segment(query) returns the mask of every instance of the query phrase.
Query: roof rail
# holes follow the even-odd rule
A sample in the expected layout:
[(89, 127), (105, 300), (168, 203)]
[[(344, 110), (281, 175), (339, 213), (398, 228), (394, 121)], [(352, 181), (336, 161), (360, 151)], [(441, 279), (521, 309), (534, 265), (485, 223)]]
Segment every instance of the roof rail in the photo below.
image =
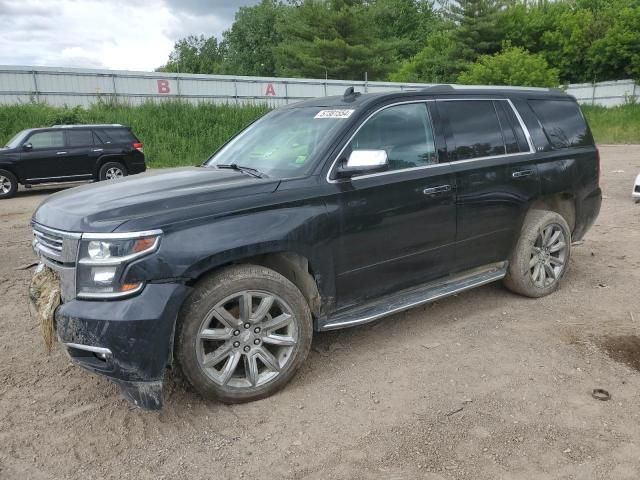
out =
[(453, 85), (451, 84), (436, 84), (422, 89), (423, 92), (429, 92), (446, 91), (450, 91), (455, 89)]

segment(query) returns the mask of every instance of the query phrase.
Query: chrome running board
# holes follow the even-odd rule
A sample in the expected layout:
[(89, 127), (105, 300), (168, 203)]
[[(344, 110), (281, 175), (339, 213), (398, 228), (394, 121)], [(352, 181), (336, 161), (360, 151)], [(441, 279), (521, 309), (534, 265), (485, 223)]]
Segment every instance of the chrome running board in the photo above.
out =
[(413, 287), (376, 299), (364, 305), (360, 305), (339, 312), (319, 323), (318, 328), (321, 331), (338, 329), (366, 323), (440, 299), (467, 290), (501, 279), (506, 275), (508, 262), (504, 261), (492, 264), (448, 277), (444, 279)]

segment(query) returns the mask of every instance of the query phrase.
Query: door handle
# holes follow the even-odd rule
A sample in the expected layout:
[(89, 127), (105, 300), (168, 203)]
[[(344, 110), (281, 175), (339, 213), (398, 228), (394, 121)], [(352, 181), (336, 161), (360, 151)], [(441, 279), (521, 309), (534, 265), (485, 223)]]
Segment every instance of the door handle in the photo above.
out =
[(439, 193), (448, 192), (452, 190), (452, 189), (451, 185), (442, 185), (440, 186), (427, 188), (423, 190), (423, 194), (427, 195), (431, 195)]
[(521, 170), (513, 171), (512, 173), (512, 177), (515, 178), (519, 178), (529, 176), (534, 174), (533, 170), (528, 169), (526, 170)]
[(91, 150), (93, 151), (91, 152), (101, 152), (104, 150), (101, 148), (96, 148)]
[(59, 151), (55, 154), (60, 155), (65, 155), (69, 153), (66, 151)]

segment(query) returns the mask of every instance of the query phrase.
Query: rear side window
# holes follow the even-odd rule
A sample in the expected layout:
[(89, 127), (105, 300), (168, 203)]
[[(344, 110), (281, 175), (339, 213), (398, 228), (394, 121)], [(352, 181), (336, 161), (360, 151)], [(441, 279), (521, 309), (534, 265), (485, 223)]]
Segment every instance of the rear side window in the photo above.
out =
[(67, 138), (69, 143), (69, 147), (77, 147), (90, 146), (94, 144), (93, 139), (93, 133), (89, 130), (68, 130), (67, 133)]
[(388, 107), (377, 113), (366, 122), (351, 142), (351, 150), (385, 150), (388, 156), (389, 170), (398, 170), (423, 166), (437, 163), (432, 125), (425, 103), (413, 103)]
[(33, 149), (58, 148), (64, 147), (64, 133), (61, 131), (50, 131), (46, 132), (42, 132), (36, 133), (30, 136), (27, 143), (31, 143)]
[(438, 109), (444, 117), (448, 119), (454, 143), (453, 156), (452, 161), (499, 155), (504, 155), (506, 152), (499, 120), (492, 100), (457, 100), (455, 101), (438, 101)]
[(588, 146), (593, 144), (593, 140), (586, 123), (576, 102), (568, 100), (530, 100), (529, 103), (542, 125), (544, 131), (550, 143), (554, 149)]
[(132, 134), (130, 130), (124, 128), (112, 129), (106, 129), (96, 130), (95, 133), (104, 144), (129, 144), (133, 143), (137, 141), (133, 134)]

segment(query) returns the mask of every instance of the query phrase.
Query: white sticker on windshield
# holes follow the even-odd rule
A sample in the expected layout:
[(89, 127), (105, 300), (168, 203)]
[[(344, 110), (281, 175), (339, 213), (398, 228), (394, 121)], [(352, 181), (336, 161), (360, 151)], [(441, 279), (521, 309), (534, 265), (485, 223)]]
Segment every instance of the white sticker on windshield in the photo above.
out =
[(314, 118), (318, 119), (319, 118), (339, 118), (344, 119), (350, 117), (354, 111), (353, 109), (347, 109), (345, 110), (322, 110), (316, 114)]

